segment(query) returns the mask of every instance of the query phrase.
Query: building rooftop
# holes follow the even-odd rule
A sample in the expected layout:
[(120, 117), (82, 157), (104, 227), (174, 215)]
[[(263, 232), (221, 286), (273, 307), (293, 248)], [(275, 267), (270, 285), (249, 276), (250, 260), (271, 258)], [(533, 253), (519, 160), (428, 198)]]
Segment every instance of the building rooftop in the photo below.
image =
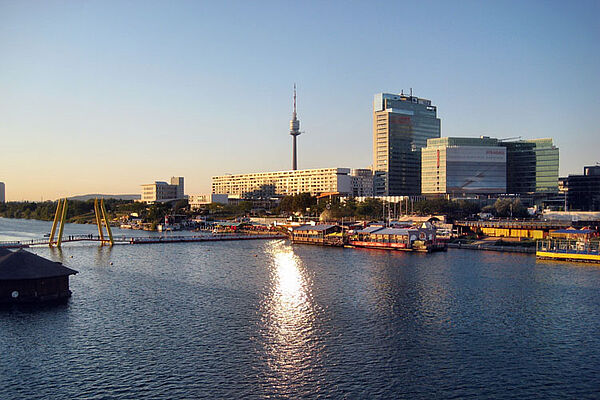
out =
[(48, 278), (75, 275), (77, 271), (63, 266), (61, 263), (52, 261), (29, 252), (22, 250), (14, 252), (4, 249), (0, 249), (0, 280), (26, 280)]
[(289, 175), (300, 174), (304, 173), (325, 172), (333, 172), (334, 170), (338, 174), (349, 174), (351, 170), (350, 168), (336, 167), (328, 167), (326, 168), (303, 169), (293, 170), (287, 170), (273, 171), (263, 172), (241, 173), (233, 174), (229, 173), (212, 177), (212, 179), (221, 178), (225, 178), (246, 177), (251, 175), (258, 176), (262, 176), (278, 174)]
[(356, 232), (359, 233), (364, 233), (368, 234), (376, 232), (376, 231), (384, 229), (384, 227), (378, 226), (370, 226)]
[(550, 233), (569, 234), (590, 234), (595, 232), (594, 230), (588, 229), (583, 229), (579, 230), (575, 229), (560, 229), (558, 230), (553, 231)]
[(294, 231), (324, 231), (332, 228), (336, 226), (337, 225), (333, 225), (321, 224), (322, 225), (317, 225), (311, 226), (313, 225), (307, 225), (296, 228)]
[(498, 139), (487, 137), (442, 137), (440, 138), (427, 139), (427, 147), (441, 147), (464, 146), (499, 146), (499, 142)]
[[(401, 105), (405, 106), (409, 104), (418, 104), (423, 106), (430, 107), (432, 111), (436, 111), (436, 107), (431, 105), (431, 100), (414, 96), (411, 94), (406, 94), (402, 93), (398, 94), (386, 93), (378, 93), (374, 95), (373, 110), (376, 111), (391, 110), (389, 109), (393, 108), (393, 104), (400, 106)], [(387, 99), (391, 102), (386, 105)]]
[(409, 229), (399, 228), (384, 228), (382, 229), (374, 232), (375, 235), (408, 235), (409, 233)]

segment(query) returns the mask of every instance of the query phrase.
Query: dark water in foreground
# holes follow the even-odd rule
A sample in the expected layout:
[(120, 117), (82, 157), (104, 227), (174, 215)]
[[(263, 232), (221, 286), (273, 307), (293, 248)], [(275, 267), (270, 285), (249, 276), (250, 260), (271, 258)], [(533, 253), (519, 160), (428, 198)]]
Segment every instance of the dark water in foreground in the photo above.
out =
[[(65, 246), (61, 252), (39, 247), (31, 251), (51, 258), (79, 271), (71, 280), (73, 296), (68, 304), (53, 308), (0, 310), (0, 399), (265, 398), (596, 398), (600, 397), (600, 268), (584, 264), (538, 262), (530, 255), (455, 250), (429, 255), (303, 246), (278, 240), (188, 244), (121, 245), (107, 248), (79, 245)], [(0, 219), (0, 240), (7, 240), (49, 230), (44, 222)], [(93, 232), (93, 226), (69, 226), (64, 234), (77, 233)]]

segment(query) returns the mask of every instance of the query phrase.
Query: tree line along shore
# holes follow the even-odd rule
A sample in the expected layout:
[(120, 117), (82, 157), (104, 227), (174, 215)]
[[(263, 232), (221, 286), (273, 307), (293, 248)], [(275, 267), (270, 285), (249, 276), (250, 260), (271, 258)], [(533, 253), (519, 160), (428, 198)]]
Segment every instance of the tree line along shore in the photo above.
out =
[[(256, 208), (250, 200), (227, 205), (212, 203), (191, 211), (187, 200), (181, 200), (169, 203), (146, 204), (129, 200), (105, 199), (105, 205), (110, 220), (117, 222), (133, 215), (154, 226), (164, 221), (165, 216), (171, 214), (185, 215), (190, 217), (201, 216), (217, 219), (232, 219), (249, 216), (279, 216), (300, 215), (318, 217), (325, 215), (329, 219), (341, 219), (380, 220), (389, 216), (393, 207), (395, 214), (401, 214), (403, 205), (384, 203), (380, 199), (370, 198), (358, 203), (353, 198), (342, 201), (338, 199), (319, 199), (307, 193), (283, 197), (277, 206), (271, 209)], [(489, 213), (497, 217), (528, 217), (527, 209), (517, 199), (499, 199), (492, 205), (482, 207), (477, 203), (465, 200), (453, 201), (442, 199), (414, 201), (408, 210), (414, 215), (445, 215), (450, 220), (467, 218), (481, 212)], [(14, 202), (0, 203), (0, 217), (43, 220), (53, 220), (56, 211), (57, 201), (45, 201), (43, 202)], [(66, 218), (69, 223), (95, 223), (94, 208), (94, 200), (69, 200)]]

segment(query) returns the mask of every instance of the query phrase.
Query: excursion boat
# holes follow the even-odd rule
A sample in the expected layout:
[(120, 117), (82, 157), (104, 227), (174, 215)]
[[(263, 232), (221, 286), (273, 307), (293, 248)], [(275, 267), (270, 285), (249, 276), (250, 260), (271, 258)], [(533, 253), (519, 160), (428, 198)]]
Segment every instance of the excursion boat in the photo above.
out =
[(443, 251), (447, 250), (446, 243), (438, 243), (436, 239), (435, 228), (429, 224), (424, 224), (420, 227), (400, 228), (378, 227), (368, 227), (357, 232), (349, 238), (348, 245), (352, 247), (356, 247), (380, 249), (422, 252)]
[(560, 240), (553, 239), (549, 240), (539, 240), (536, 244), (536, 257), (542, 259), (547, 259), (582, 262), (600, 263), (600, 242), (596, 241), (572, 240)]

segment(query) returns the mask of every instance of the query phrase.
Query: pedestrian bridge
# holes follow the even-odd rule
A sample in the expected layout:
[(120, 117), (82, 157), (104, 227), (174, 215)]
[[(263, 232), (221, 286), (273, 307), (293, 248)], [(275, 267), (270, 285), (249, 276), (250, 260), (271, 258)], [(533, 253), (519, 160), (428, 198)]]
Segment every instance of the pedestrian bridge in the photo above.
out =
[[(284, 239), (288, 236), (279, 233), (257, 234), (231, 234), (225, 233), (223, 234), (193, 235), (145, 236), (113, 236), (113, 240), (114, 244), (146, 244), (169, 243), (196, 242), (229, 241), (236, 240)], [(51, 242), (49, 237), (45, 238), (14, 241), (0, 241), (0, 248), (11, 248), (15, 249), (36, 246), (49, 246)], [(86, 235), (67, 235), (62, 240), (63, 244), (67, 243), (84, 242), (106, 243), (106, 239), (97, 235), (88, 234)]]

